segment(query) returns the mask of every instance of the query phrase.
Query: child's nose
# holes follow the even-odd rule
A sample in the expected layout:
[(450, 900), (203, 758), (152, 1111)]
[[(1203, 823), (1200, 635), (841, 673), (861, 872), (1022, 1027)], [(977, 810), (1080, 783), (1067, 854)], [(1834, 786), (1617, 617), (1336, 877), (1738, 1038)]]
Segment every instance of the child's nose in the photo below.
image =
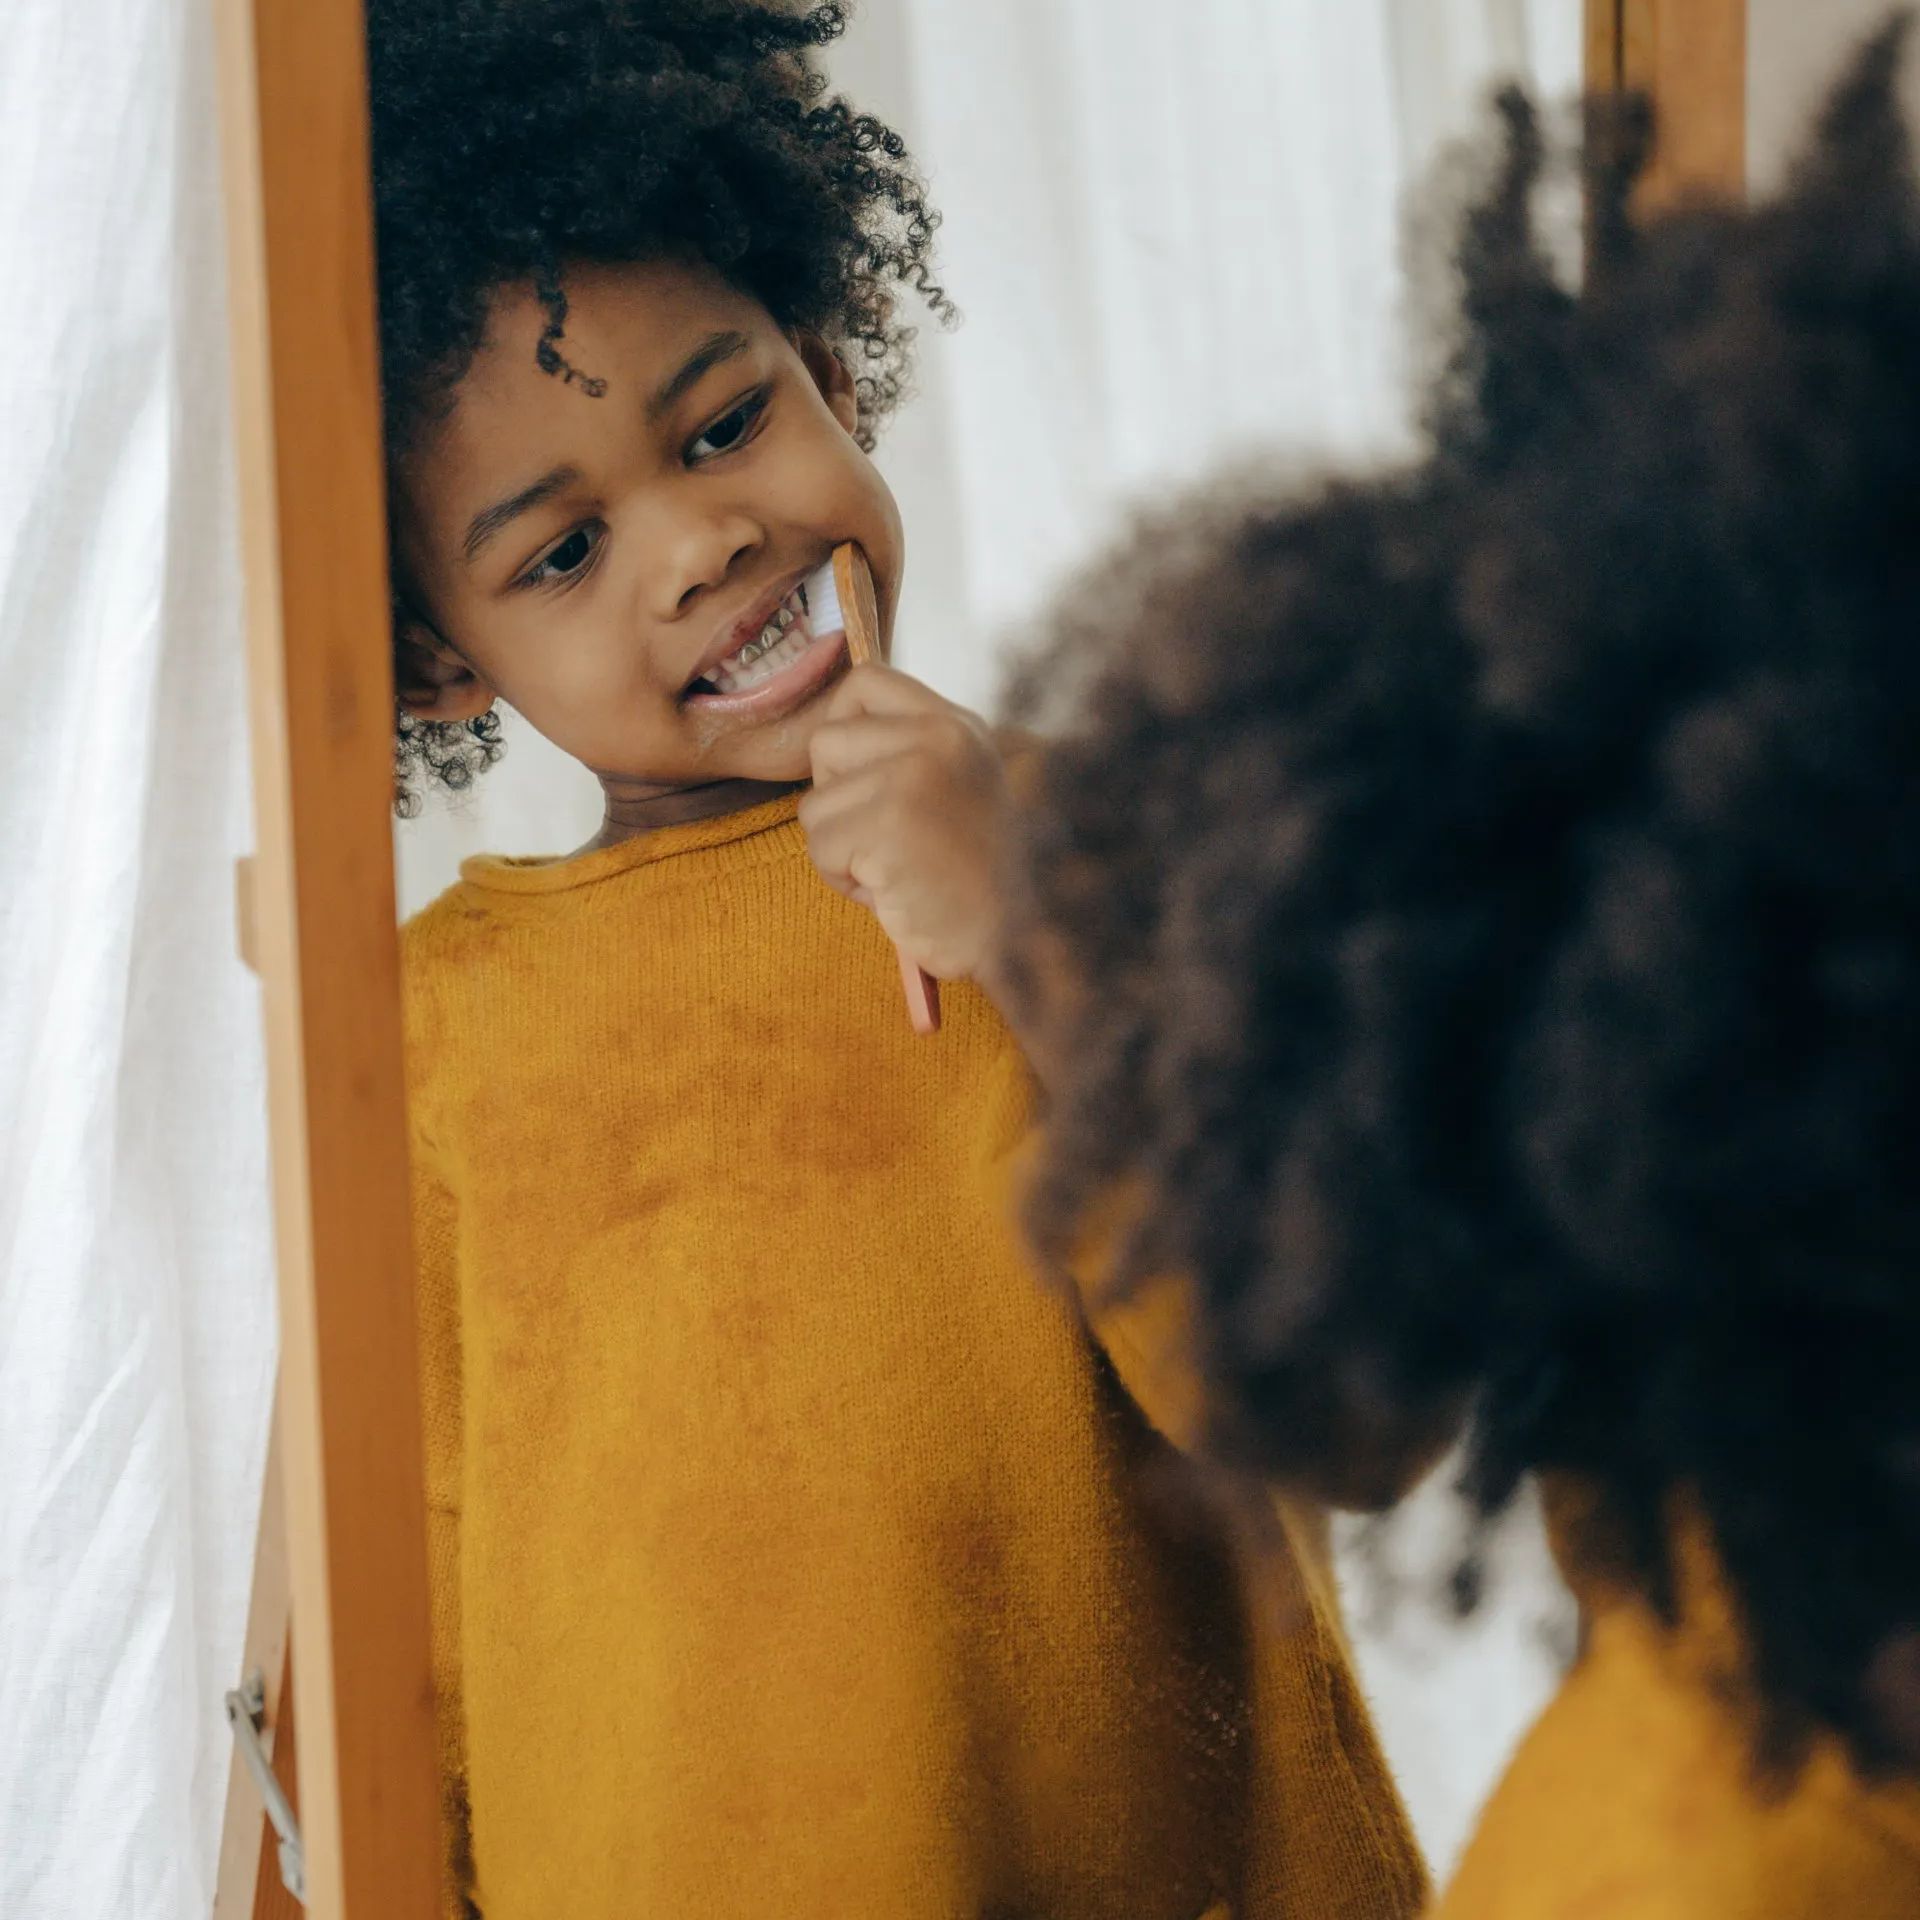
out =
[(733, 513), (694, 521), (683, 527), (676, 539), (666, 580), (673, 613), (677, 615), (691, 611), (703, 594), (723, 586), (764, 543), (764, 530), (749, 516)]

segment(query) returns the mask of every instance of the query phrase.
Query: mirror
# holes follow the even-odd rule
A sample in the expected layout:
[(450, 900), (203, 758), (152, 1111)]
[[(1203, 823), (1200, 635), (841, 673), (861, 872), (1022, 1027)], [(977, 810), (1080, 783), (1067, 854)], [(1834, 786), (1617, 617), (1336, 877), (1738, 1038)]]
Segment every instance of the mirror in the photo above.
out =
[[(895, 660), (945, 697), (982, 712), (994, 707), (1010, 636), (1129, 513), (1239, 458), (1377, 463), (1408, 446), (1418, 363), (1407, 213), (1448, 149), (1485, 131), (1480, 115), (1497, 79), (1564, 102), (1579, 89), (1585, 25), (1580, 4), (1035, 9), (1026, 0), (867, 8), (822, 56), (833, 87), (904, 135), (943, 218), (933, 266), (965, 323), (919, 312), (914, 396), (885, 424), (878, 472), (899, 504), (910, 562), (900, 577)], [(695, 1622), (673, 1618), (685, 1599), (590, 1564), (542, 1562), (539, 1580), (575, 1584), (507, 1599), (537, 1533), (525, 1492), (503, 1495), (462, 1576), (486, 1583), (488, 1612), (467, 1615), (504, 1650), (586, 1648), (623, 1700), (636, 1685), (667, 1689), (635, 1705), (626, 1789), (663, 1798), (661, 1846), (698, 1846), (675, 1819), (775, 1820), (771, 1786), (735, 1772), (740, 1748), (784, 1742), (786, 1724), (753, 1719), (764, 1661), (810, 1667), (821, 1655), (781, 1639), (783, 1617), (812, 1617), (813, 1592), (768, 1609), (782, 1583), (834, 1579), (804, 1504), (868, 1570), (828, 1615), (861, 1618), (853, 1638), (906, 1641), (910, 1682), (879, 1646), (866, 1685), (935, 1688), (944, 1699), (1002, 1685), (977, 1609), (1014, 1605), (1003, 1511), (913, 1490), (957, 1474), (1020, 1478), (1019, 1451), (970, 1446), (947, 1467), (913, 1449), (891, 1465), (812, 1424), (830, 1417), (866, 1435), (870, 1416), (849, 1398), (872, 1397), (903, 1430), (892, 1374), (928, 1365), (907, 1323), (855, 1336), (871, 1315), (894, 1319), (883, 1275), (867, 1308), (843, 1301), (844, 1331), (882, 1359), (835, 1354), (820, 1311), (783, 1298), (706, 1298), (755, 1259), (728, 1235), (765, 1211), (749, 1232), (788, 1247), (839, 1213), (856, 1251), (876, 1245), (866, 1219), (905, 1204), (851, 1170), (900, 1144), (867, 1141), (870, 1128), (920, 1126), (876, 1091), (884, 1122), (846, 1107), (853, 1088), (781, 1017), (783, 996), (861, 1055), (866, 1074), (922, 1072), (888, 1036), (843, 1033), (797, 962), (784, 992), (758, 960), (716, 949), (707, 964), (743, 975), (771, 1006), (717, 982), (686, 995), (691, 953), (639, 924), (645, 913), (696, 914), (681, 881), (604, 876), (630, 891), (629, 975), (565, 992), (528, 929), (593, 909), (555, 868), (469, 867), (467, 888), (440, 917), (435, 953), (474, 982), (517, 975), (545, 983), (511, 1041), (461, 997), (434, 1002), (429, 1043), (469, 1061), (435, 1088), (426, 1125), (446, 1143), (484, 1108), (487, 1150), (508, 1158), (482, 1242), (527, 1225), (505, 1268), (482, 1253), (491, 1310), (505, 1316), (486, 1367), (534, 1367), (535, 1450), (580, 1501), (580, 1547), (627, 1524), (606, 1503), (625, 1500), (709, 1556)], [(1459, 1520), (1442, 1482), (1397, 1525), (1342, 1537), (1360, 1668), (1427, 1856), (1442, 1870), (1565, 1656), (1571, 1625), (1530, 1515), (1495, 1541), (1488, 1603), (1466, 1629), (1424, 1604), (1384, 1604), (1443, 1583)], [(545, 856), (592, 843), (603, 822), (600, 784), (513, 714), (500, 760), (452, 800), (430, 788), (397, 837), (403, 908), (418, 912), (452, 883), (463, 858)], [(576, 287), (566, 352), (617, 391), (601, 403), (534, 370), (542, 314), (524, 300), (509, 326), (521, 365), (488, 371), (515, 398), (477, 413), (462, 456), (483, 462), (529, 410), (616, 406), (623, 345), (645, 333), (640, 310)], [(878, 1745), (914, 1833), (926, 1795), (955, 1797), (982, 1822), (1016, 1819), (1030, 1760), (955, 1760), (948, 1728), (927, 1752), (910, 1732), (918, 1706), (905, 1697), (843, 1740)], [(653, 618), (614, 516), (597, 581), (592, 505), (534, 516), (519, 548), (577, 537), (583, 583), (553, 620), (564, 632), (597, 594), (638, 625)], [(713, 1109), (711, 1052), (747, 1043), (765, 1058), (720, 1080), (766, 1108), (728, 1123)], [(798, 1823), (858, 1849), (837, 1823), (855, 1776), (829, 1766)], [(626, 1286), (618, 1309), (575, 1282), (609, 1261), (678, 1304), (640, 1303)], [(683, 1712), (727, 1729), (713, 1777), (678, 1757)], [(696, 1202), (686, 1220), (653, 1218), (673, 1184), (661, 1166), (696, 1169), (722, 1235)], [(684, 1033), (701, 1006), (726, 1020), (680, 1057), (650, 1022)], [(526, 473), (589, 458), (563, 437), (516, 456)], [(906, 1534), (945, 1530), (894, 1567), (874, 1514)], [(1009, 1388), (935, 1401), (967, 1429)], [(887, 1610), (919, 1584), (936, 1626), (910, 1629)], [(901, 1250), (901, 1286), (921, 1244), (916, 1207), (890, 1230)], [(548, 1684), (512, 1662), (496, 1681), (516, 1701)], [(658, 1639), (678, 1678), (669, 1685), (631, 1645)], [(822, 1715), (859, 1668), (818, 1674)], [(780, 1513), (743, 1496), (758, 1475), (782, 1489)], [(530, 1820), (548, 1787), (517, 1781), (517, 1814)], [(915, 1768), (965, 1765), (966, 1781), (914, 1781)], [(1037, 1827), (1032, 1843), (1068, 1858), (1079, 1843)], [(649, 1492), (647, 1459), (667, 1451), (680, 1463)], [(726, 377), (700, 388), (711, 410), (735, 399)], [(513, 459), (478, 492), (511, 494)], [(670, 598), (705, 592), (704, 576), (677, 577)], [(811, 933), (751, 937), (796, 949)]]

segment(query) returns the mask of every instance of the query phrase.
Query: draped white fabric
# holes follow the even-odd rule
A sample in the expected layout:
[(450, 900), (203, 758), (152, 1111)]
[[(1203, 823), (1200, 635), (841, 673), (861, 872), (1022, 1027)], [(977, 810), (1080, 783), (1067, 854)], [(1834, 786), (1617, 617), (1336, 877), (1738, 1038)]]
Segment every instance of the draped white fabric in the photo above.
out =
[[(0, 356), (0, 1914), (8, 1920), (189, 1920), (207, 1911), (228, 1740), (218, 1712), (235, 1677), (273, 1353), (256, 997), (232, 953), (231, 862), (249, 840), (210, 57), (204, 0), (12, 0), (0, 49), (0, 257), (9, 263), (8, 342)], [(994, 632), (1030, 609), (1131, 500), (1155, 495), (1228, 453), (1274, 443), (1310, 454), (1365, 455), (1397, 444), (1405, 410), (1397, 204), (1408, 181), (1498, 70), (1529, 70), (1553, 93), (1575, 79), (1579, 0), (868, 0), (840, 76), (914, 137), (947, 215), (944, 266), (968, 325), (925, 337), (924, 395), (888, 441), (884, 463), (903, 497), (915, 558), (903, 623), (902, 661), (956, 695), (989, 702), (998, 671)], [(402, 831), (410, 903), (436, 891), (461, 851), (555, 849), (595, 822), (588, 784), (524, 734), (464, 812), (445, 811)], [(1467, 1763), (1454, 1795), (1428, 1667), (1451, 1657), (1387, 1640), (1374, 1659), (1382, 1710), (1431, 1838), (1444, 1853), (1499, 1740)], [(1460, 1668), (1444, 1732), (1458, 1735), (1459, 1674), (1478, 1690), (1479, 1722), (1510, 1728), (1538, 1683), (1489, 1628), (1479, 1668)]]
[(6, 337), (0, 363), (0, 1042), (0, 1914), (11, 1920), (184, 1920), (207, 1913), (228, 1738), (219, 1703), (238, 1659), (272, 1370), (273, 1318), (257, 997), (234, 953), (231, 864), (249, 841), (243, 680), (229, 449), (209, 7), (172, 0), (14, 0), (0, 48), (0, 258), (7, 263)]

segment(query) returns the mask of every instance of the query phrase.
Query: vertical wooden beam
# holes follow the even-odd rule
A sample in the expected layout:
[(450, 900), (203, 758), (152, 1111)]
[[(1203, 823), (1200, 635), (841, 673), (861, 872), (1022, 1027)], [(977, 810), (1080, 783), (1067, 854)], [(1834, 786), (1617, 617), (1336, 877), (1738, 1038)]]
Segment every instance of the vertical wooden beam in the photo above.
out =
[(293, 1623), (308, 1910), (320, 1920), (369, 1920), (436, 1911), (439, 1847), (391, 841), (392, 704), (362, 10), (355, 0), (218, 0), (236, 416), (247, 585), (258, 847), (251, 891), (266, 1005), (281, 1321), (279, 1432)]
[(1604, 94), (1624, 90), (1624, 0), (1585, 0), (1585, 86), (1589, 93)]
[[(275, 1775), (297, 1815), (301, 1806), (296, 1732), (297, 1722), (292, 1681), (293, 1645), (289, 1634), (276, 1677), (278, 1691), (270, 1693), (270, 1704), (277, 1700), (278, 1710), (272, 1753)], [(301, 1920), (303, 1906), (286, 1887), (280, 1873), (277, 1841), (270, 1828), (261, 1821), (253, 1861), (253, 1890), (246, 1912), (254, 1920)]]
[[(240, 1668), (228, 1678), (233, 1685), (252, 1673), (261, 1674), (264, 1690), (262, 1744), (285, 1786), (292, 1756), (292, 1701), (289, 1689), (290, 1597), (277, 1415), (271, 1430), (264, 1474), (246, 1638)], [(259, 1789), (249, 1770), (235, 1758), (230, 1769), (212, 1920), (279, 1920), (274, 1902), (279, 1874)], [(249, 876), (240, 918), (243, 952), (252, 943)]]
[(1586, 0), (1587, 85), (1595, 93), (1635, 88), (1649, 95), (1659, 116), (1659, 145), (1643, 189), (1646, 203), (1657, 208), (1698, 196), (1739, 196), (1745, 191), (1747, 144), (1747, 0)]

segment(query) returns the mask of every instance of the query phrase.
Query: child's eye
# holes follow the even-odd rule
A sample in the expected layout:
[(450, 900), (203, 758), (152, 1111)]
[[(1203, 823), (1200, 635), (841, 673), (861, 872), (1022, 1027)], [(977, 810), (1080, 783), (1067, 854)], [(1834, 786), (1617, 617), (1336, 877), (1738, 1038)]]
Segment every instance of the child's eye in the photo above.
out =
[(703, 432), (688, 448), (687, 457), (691, 464), (699, 464), (744, 445), (752, 438), (766, 412), (769, 401), (768, 393), (763, 389), (754, 393)]
[(584, 571), (596, 551), (604, 532), (597, 522), (576, 529), (531, 567), (518, 584), (534, 587), (547, 587), (564, 585)]

